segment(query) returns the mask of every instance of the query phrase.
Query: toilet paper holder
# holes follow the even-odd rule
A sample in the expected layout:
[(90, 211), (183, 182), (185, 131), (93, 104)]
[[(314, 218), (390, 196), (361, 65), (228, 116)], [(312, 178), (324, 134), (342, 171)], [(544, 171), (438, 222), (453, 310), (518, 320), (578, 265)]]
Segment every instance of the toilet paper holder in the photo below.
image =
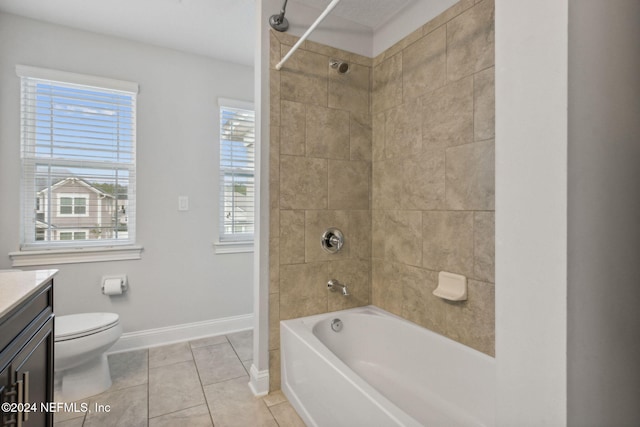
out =
[(102, 276), (102, 282), (101, 289), (103, 294), (108, 295), (118, 295), (123, 293), (127, 291), (129, 286), (128, 283), (127, 275), (114, 275), (110, 276)]

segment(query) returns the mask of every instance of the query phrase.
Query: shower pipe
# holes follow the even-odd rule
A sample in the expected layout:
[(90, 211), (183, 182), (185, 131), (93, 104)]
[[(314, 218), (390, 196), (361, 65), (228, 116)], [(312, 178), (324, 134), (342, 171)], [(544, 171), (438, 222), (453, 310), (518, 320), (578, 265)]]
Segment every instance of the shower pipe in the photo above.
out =
[(341, 0), (332, 0), (325, 10), (316, 20), (309, 28), (300, 38), (289, 51), (276, 66), (276, 70), (281, 70), (282, 66), (315, 29), (328, 15), (335, 7)]
[(272, 15), (269, 20), (271, 27), (278, 31), (283, 32), (287, 31), (289, 25), (288, 21), (285, 16), (287, 4), (288, 0), (285, 0), (280, 12), (280, 14)]

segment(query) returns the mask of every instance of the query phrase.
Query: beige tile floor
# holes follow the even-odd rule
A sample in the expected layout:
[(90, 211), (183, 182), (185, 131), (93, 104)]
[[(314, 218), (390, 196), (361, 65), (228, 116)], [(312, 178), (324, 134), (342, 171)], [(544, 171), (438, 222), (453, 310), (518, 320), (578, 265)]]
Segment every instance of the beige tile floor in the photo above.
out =
[[(232, 334), (111, 355), (109, 359), (113, 384), (107, 392), (83, 400), (92, 411), (86, 412), (61, 412), (54, 414), (55, 427), (131, 427), (144, 426), (153, 427), (176, 426), (207, 427), (304, 426), (303, 422), (281, 392), (272, 393), (262, 398), (255, 398), (247, 387), (252, 356), (252, 331), (246, 331)], [(109, 412), (95, 412), (95, 404), (111, 406)]]

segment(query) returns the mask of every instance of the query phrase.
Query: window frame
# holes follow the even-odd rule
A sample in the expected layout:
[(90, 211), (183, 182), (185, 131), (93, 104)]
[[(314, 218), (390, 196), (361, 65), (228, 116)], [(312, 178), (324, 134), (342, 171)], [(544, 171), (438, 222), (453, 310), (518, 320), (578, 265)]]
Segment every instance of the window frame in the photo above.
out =
[[(218, 192), (219, 214), (217, 228), (216, 253), (226, 253), (253, 252), (255, 236), (255, 210), (256, 206), (255, 193), (257, 182), (256, 171), (255, 144), (254, 151), (253, 185), (254, 189), (253, 212), (254, 218), (253, 223), (254, 233), (225, 233), (225, 223), (224, 219), (225, 205), (225, 195), (223, 174), (224, 169), (228, 169), (232, 170), (234, 168), (225, 168), (222, 164), (222, 131), (221, 124), (222, 114), (225, 108), (233, 110), (235, 109), (251, 111), (255, 114), (255, 108), (253, 103), (236, 99), (222, 98), (218, 98), (218, 110), (217, 114), (218, 120), (218, 144), (217, 148), (218, 158), (218, 180), (219, 178)], [(256, 124), (254, 120), (254, 134)], [(257, 138), (253, 144), (258, 143)]]
[[(9, 254), (14, 266), (42, 265), (41, 260), (45, 258), (47, 263), (68, 263), (102, 261), (118, 259), (140, 259), (142, 247), (136, 245), (135, 224), (135, 209), (131, 210), (131, 204), (135, 207), (135, 180), (137, 144), (136, 132), (137, 122), (137, 97), (139, 90), (138, 83), (121, 80), (22, 65), (17, 65), (15, 69), (20, 81), (20, 105), (28, 107), (21, 112), (20, 134), (22, 174), (20, 188), (21, 201), (20, 230), (20, 250)], [(57, 194), (55, 202), (48, 196), (49, 203), (44, 203), (37, 194), (36, 179), (37, 175), (36, 164), (44, 163), (35, 155), (35, 148), (33, 137), (27, 138), (26, 133), (35, 126), (35, 107), (23, 93), (22, 85), (37, 84), (37, 81), (69, 87), (78, 87), (88, 91), (121, 92), (127, 96), (131, 96), (131, 143), (130, 157), (124, 161), (104, 161), (95, 167), (105, 170), (128, 170), (128, 190), (130, 202), (127, 213), (129, 231), (126, 239), (96, 239), (85, 241), (76, 240), (66, 241), (39, 240), (35, 231), (30, 239), (28, 232), (38, 221), (37, 214), (47, 213), (49, 208), (54, 210), (47, 214), (58, 217), (67, 218), (90, 216), (90, 204), (85, 202), (85, 214), (77, 214), (75, 200), (72, 201), (72, 214), (61, 214), (59, 201), (62, 194)], [(67, 158), (59, 159), (47, 158), (43, 161), (50, 165), (82, 168), (81, 164), (90, 164), (90, 162), (76, 160), (77, 164)], [(73, 194), (73, 198), (83, 198), (89, 203), (90, 194)], [(35, 197), (26, 200), (28, 194), (34, 194)], [(77, 256), (80, 251), (85, 251), (84, 256)], [(55, 209), (50, 204), (59, 202)], [(86, 234), (89, 238), (89, 230), (83, 229)], [(30, 83), (26, 79), (30, 79), (36, 82)], [(120, 255), (113, 252), (121, 250)]]

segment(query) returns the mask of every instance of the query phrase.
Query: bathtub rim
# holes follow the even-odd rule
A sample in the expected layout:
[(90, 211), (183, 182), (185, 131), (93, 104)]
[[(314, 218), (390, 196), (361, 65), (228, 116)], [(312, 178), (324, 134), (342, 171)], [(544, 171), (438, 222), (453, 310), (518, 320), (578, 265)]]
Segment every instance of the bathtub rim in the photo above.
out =
[[(314, 333), (313, 329), (320, 321), (338, 317), (344, 313), (362, 314), (393, 318), (405, 325), (429, 336), (429, 339), (439, 340), (445, 345), (452, 346), (454, 351), (461, 351), (480, 358), (489, 363), (495, 368), (495, 357), (489, 355), (417, 324), (374, 305), (363, 306), (280, 321), (281, 341), (281, 352), (283, 352), (282, 345), (282, 333), (284, 328), (293, 335), (310, 350), (328, 364), (334, 366), (334, 370), (392, 419), (402, 426), (422, 425), (414, 418), (401, 409), (393, 402), (356, 373), (321, 341)], [(281, 389), (290, 402), (302, 417), (305, 422), (311, 425), (316, 425), (286, 380), (285, 357), (281, 353)], [(353, 372), (353, 378), (347, 374)], [(393, 408), (392, 412), (389, 407)]]
[[(281, 333), (284, 327), (299, 340), (306, 347), (328, 364), (334, 366), (335, 371), (374, 404), (380, 408), (387, 416), (401, 426), (418, 427), (423, 425), (406, 413), (361, 377), (327, 347), (320, 340), (313, 332), (313, 327), (319, 320), (338, 313), (363, 313), (365, 308), (372, 307), (382, 312), (372, 313), (379, 316), (387, 312), (374, 306), (369, 305), (304, 317), (289, 319), (280, 321)], [(308, 425), (317, 426), (286, 380), (286, 372), (284, 368), (285, 358), (281, 354), (281, 389), (294, 408)], [(308, 342), (305, 337), (300, 337), (302, 328), (304, 335), (310, 335), (312, 342)], [(353, 372), (353, 378), (346, 373)], [(395, 410), (390, 411), (389, 406)], [(386, 405), (380, 405), (381, 401)], [(308, 322), (312, 322), (309, 327)]]
[(319, 343), (323, 344), (313, 332), (313, 328), (318, 320), (344, 313), (372, 314), (383, 317), (387, 316), (395, 319), (409, 327), (431, 336), (435, 339), (442, 341), (452, 346), (461, 351), (470, 353), (486, 360), (491, 363), (495, 363), (496, 358), (474, 348), (441, 334), (424, 327), (372, 304), (369, 305), (356, 307), (340, 310), (284, 320), (280, 320), (280, 324), (292, 325), (299, 322), (305, 325)]

